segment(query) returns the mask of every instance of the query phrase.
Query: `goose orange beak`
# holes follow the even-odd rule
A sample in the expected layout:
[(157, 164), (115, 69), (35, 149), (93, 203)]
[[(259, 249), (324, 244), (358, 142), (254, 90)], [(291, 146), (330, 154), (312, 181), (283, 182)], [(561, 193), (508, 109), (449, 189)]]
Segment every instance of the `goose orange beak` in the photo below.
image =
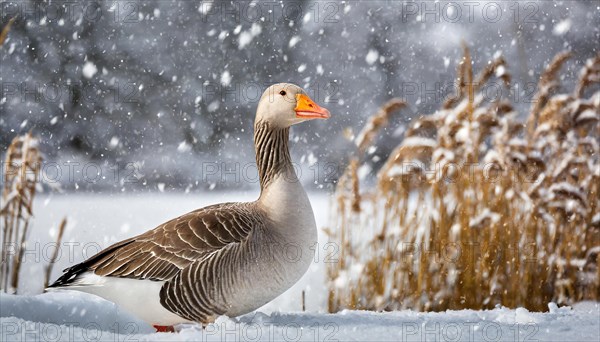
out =
[(313, 119), (317, 118), (322, 119), (326, 119), (330, 117), (330, 113), (327, 109), (323, 108), (318, 105), (308, 96), (304, 94), (297, 94), (296, 96), (297, 104), (295, 108), (296, 117), (300, 118)]

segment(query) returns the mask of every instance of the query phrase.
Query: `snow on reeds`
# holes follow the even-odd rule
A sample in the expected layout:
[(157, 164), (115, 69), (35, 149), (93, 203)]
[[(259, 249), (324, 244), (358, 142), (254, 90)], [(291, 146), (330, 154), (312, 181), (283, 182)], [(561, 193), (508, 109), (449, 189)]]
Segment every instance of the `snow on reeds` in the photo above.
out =
[(560, 88), (559, 70), (571, 54), (562, 52), (548, 65), (540, 78), (537, 91), (527, 119), (523, 123), (510, 101), (504, 98), (488, 100), (482, 92), (482, 87), (493, 78), (499, 78), (508, 89), (511, 80), (505, 60), (499, 57), (474, 78), (469, 52), (466, 47), (464, 57), (458, 68), (457, 94), (446, 101), (441, 109), (414, 122), (379, 172), (377, 184), (370, 188), (363, 188), (358, 175), (364, 150), (387, 120), (389, 109), (401, 109), (405, 104), (398, 99), (386, 104), (367, 125), (357, 141), (359, 148), (338, 184), (330, 239), (340, 245), (339, 262), (329, 264), (329, 309), (332, 313), (343, 309), (392, 310), (407, 308), (424, 311), (468, 308), (473, 309), (493, 308), (497, 304), (513, 307), (521, 306), (533, 310), (546, 310), (550, 301), (567, 304), (586, 299), (600, 300), (600, 173), (599, 148), (600, 93), (589, 86), (600, 81), (600, 54), (586, 62), (573, 93), (557, 93)]
[[(38, 148), (39, 140), (30, 132), (24, 135), (15, 137), (7, 149), (5, 160), (2, 165), (2, 190), (0, 206), (1, 237), (0, 244), (0, 292), (11, 293), (18, 293), (19, 278), (33, 217), (33, 203), (36, 193), (41, 186), (40, 182), (40, 173), (43, 157)], [(57, 237), (49, 263), (45, 268), (44, 287), (47, 287), (53, 268), (59, 253), (59, 248), (67, 222), (66, 216), (60, 223)]]
[(38, 148), (38, 140), (29, 133), (22, 136), (15, 137), (9, 146), (6, 155), (6, 159), (3, 166), (3, 185), (0, 209), (0, 217), (2, 224), (2, 237), (0, 251), (1, 256), (0, 269), (0, 291), (17, 293), (19, 274), (24, 254), (28, 232), (33, 214), (32, 205), (36, 193), (42, 158)]

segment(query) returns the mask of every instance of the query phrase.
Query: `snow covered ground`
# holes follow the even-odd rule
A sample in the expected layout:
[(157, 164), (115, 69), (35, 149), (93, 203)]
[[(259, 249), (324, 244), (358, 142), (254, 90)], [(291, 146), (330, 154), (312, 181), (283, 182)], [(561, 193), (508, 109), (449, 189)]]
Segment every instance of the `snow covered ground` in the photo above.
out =
[(1, 295), (0, 341), (219, 341), (346, 341), (350, 340), (369, 341), (598, 341), (600, 334), (600, 306), (596, 303), (588, 302), (580, 303), (573, 308), (565, 307), (559, 308), (550, 303), (548, 313), (533, 313), (521, 308), (514, 310), (502, 308), (486, 311), (463, 310), (438, 313), (419, 313), (411, 311), (380, 313), (361, 311), (345, 311), (335, 314), (291, 312), (254, 313), (235, 318), (219, 317), (216, 322), (202, 329), (198, 326), (181, 326), (179, 333), (153, 333), (153, 329), (145, 323), (121, 311), (113, 304), (96, 297), (81, 293), (49, 293), (33, 297)]
[[(20, 284), (20, 296), (0, 295), (0, 341), (249, 341), (343, 341), (347, 340), (446, 341), (598, 341), (600, 337), (600, 307), (598, 303), (579, 303), (572, 308), (558, 308), (551, 303), (549, 313), (533, 313), (521, 308), (514, 310), (499, 308), (488, 311), (451, 311), (440, 313), (420, 313), (409, 311), (382, 313), (347, 311), (332, 315), (326, 313), (326, 301), (325, 266), (323, 258), (318, 258), (298, 284), (257, 312), (236, 318), (222, 317), (202, 330), (197, 326), (182, 326), (177, 334), (155, 333), (153, 328), (109, 302), (97, 297), (77, 292), (59, 292), (35, 295), (41, 292), (44, 267), (52, 254), (57, 226), (63, 216), (68, 216), (69, 221), (51, 281), (56, 279), (63, 268), (80, 261), (112, 243), (150, 229), (170, 218), (209, 204), (234, 200), (253, 200), (257, 195), (256, 191), (239, 193), (191, 194), (155, 193), (112, 195), (84, 195), (74, 194), (39, 196), (34, 205), (35, 217)], [(328, 224), (329, 198), (326, 194), (310, 194), (319, 228)], [(301, 293), (306, 292), (306, 312), (301, 312)], [(320, 233), (320, 247), (325, 251), (326, 238)]]

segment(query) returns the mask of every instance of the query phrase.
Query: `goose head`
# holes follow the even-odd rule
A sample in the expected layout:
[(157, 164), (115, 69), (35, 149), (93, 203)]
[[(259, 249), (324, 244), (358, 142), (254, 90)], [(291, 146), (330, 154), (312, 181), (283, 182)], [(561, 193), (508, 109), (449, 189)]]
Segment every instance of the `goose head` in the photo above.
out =
[(296, 85), (288, 83), (278, 83), (267, 88), (259, 100), (256, 117), (256, 122), (267, 122), (275, 126), (282, 128), (286, 128), (301, 122), (314, 119), (326, 119), (331, 116), (328, 110), (317, 105), (306, 93), (302, 88)]

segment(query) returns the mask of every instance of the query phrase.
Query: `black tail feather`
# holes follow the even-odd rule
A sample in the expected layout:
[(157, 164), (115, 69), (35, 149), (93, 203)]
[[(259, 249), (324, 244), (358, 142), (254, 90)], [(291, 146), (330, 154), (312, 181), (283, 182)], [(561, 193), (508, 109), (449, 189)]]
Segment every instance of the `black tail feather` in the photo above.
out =
[(115, 244), (101, 251), (83, 262), (70, 267), (63, 270), (64, 274), (59, 277), (56, 281), (46, 288), (57, 288), (64, 287), (72, 285), (76, 285), (78, 280), (80, 276), (86, 272), (93, 270), (91, 267), (116, 249), (117, 249), (135, 241), (136, 240), (130, 239)]

